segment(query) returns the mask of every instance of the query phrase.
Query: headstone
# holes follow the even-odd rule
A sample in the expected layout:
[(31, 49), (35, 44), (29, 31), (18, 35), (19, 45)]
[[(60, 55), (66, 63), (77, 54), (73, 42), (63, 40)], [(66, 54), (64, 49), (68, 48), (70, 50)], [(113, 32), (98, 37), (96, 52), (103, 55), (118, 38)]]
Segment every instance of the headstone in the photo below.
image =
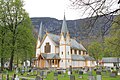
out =
[(96, 71), (97, 76), (98, 75), (101, 75), (101, 72), (100, 71)]
[(83, 71), (79, 71), (79, 75), (83, 75)]
[(88, 76), (88, 80), (95, 80), (95, 77), (93, 76)]
[(40, 74), (40, 76), (43, 76), (44, 75), (44, 71), (41, 71)]
[(0, 74), (0, 80), (2, 80), (2, 74)]
[(18, 72), (18, 68), (16, 68), (16, 75)]
[(58, 76), (58, 73), (56, 72), (54, 72), (54, 76)]
[(88, 74), (88, 76), (92, 76), (92, 71), (89, 71)]
[(115, 73), (111, 73), (110, 76), (111, 77), (116, 77), (116, 74)]
[(68, 75), (71, 75), (71, 71), (68, 71)]
[(74, 75), (70, 75), (70, 80), (75, 80), (75, 76)]
[(63, 73), (66, 73), (66, 70), (63, 70)]
[(72, 75), (72, 66), (70, 66), (68, 72), (69, 70)]
[(60, 71), (58, 71), (58, 74), (62, 74), (62, 72)]
[(58, 80), (58, 78), (56, 77), (54, 77), (54, 80)]
[(120, 75), (120, 70), (119, 70), (117, 75)]
[(19, 80), (18, 76), (17, 74), (15, 80)]
[(9, 80), (9, 74), (6, 75), (6, 80)]
[(18, 72), (20, 73), (20, 68), (18, 68)]
[(43, 80), (43, 78), (39, 76), (36, 76), (35, 80)]
[(98, 80), (102, 80), (102, 76), (101, 75), (97, 75), (96, 78)]
[(22, 76), (24, 73), (24, 69), (22, 69), (21, 74)]
[(82, 79), (84, 77), (80, 75), (78, 78)]

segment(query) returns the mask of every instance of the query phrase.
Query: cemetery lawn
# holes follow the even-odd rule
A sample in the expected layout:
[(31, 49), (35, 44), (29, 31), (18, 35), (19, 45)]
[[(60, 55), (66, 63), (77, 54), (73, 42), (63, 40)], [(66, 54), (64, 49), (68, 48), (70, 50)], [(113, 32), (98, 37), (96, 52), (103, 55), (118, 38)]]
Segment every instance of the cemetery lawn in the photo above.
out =
[[(120, 80), (120, 76), (112, 77), (108, 76), (110, 75), (108, 71), (106, 74), (102, 74), (102, 80)], [(82, 75), (84, 77), (82, 79), (78, 77), (80, 76), (76, 73), (74, 72), (73, 71), (73, 75), (75, 75), (75, 80), (84, 80), (88, 80), (88, 74), (87, 73)], [(67, 73), (67, 71), (64, 75), (64, 76), (61, 74), (60, 74), (57, 76), (58, 80), (70, 80), (70, 78)], [(28, 76), (27, 73), (27, 72), (22, 75), (19, 73), (17, 74), (20, 78), (23, 77), (24, 77), (28, 80), (30, 80), (30, 78), (35, 79), (36, 76)], [(46, 78), (42, 79), (45, 80), (54, 80), (55, 76), (54, 78), (54, 72), (53, 71), (49, 73)], [(10, 78), (8, 79), (11, 80), (12, 77), (14, 73), (14, 71), (12, 72), (8, 72)], [(6, 75), (4, 72), (3, 75), (4, 79), (2, 80), (6, 80)], [(96, 74), (93, 70), (93, 75), (96, 76)], [(32, 74), (36, 74), (36, 70), (35, 72)], [(19, 79), (21, 80), (23, 79)], [(31, 74), (31, 73), (30, 72), (30, 74)]]

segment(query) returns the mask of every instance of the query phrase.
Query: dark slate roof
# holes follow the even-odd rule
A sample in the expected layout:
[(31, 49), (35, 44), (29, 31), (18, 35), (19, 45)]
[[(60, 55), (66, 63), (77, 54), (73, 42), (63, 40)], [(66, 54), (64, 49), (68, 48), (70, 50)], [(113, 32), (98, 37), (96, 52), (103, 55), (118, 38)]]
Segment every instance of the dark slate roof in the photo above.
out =
[(60, 36), (50, 33), (46, 34), (50, 37), (55, 44), (56, 46), (60, 46), (59, 45)]
[(41, 53), (41, 54), (44, 58), (45, 59), (60, 59), (59, 55), (56, 53), (47, 53), (49, 54), (45, 53)]
[(73, 48), (81, 50), (85, 50), (86, 52), (86, 49), (74, 39), (71, 39), (71, 48)]
[(65, 19), (65, 15), (64, 13), (64, 17), (62, 25), (61, 33), (63, 33), (65, 38), (66, 35), (68, 31), (69, 32), (67, 28), (66, 17)]
[(43, 38), (43, 33), (44, 35), (43, 30), (44, 32), (43, 28), (42, 21), (39, 28), (39, 34), (40, 42)]
[(77, 61), (75, 60), (80, 61), (85, 61), (85, 58), (84, 57), (79, 55), (73, 54), (72, 56), (72, 60), (74, 60)]
[[(118, 62), (118, 58), (112, 57), (108, 57), (106, 58), (102, 58), (102, 61), (108, 63), (109, 63), (112, 62), (110, 63), (114, 62)], [(120, 59), (119, 57), (119, 61), (120, 63)]]
[(82, 56), (86, 59), (84, 60), (94, 61), (95, 59), (93, 57), (89, 56)]
[[(71, 41), (71, 48), (82, 50), (86, 51), (86, 49), (82, 46), (83, 45), (79, 43), (74, 39), (69, 40)], [(57, 46), (59, 46), (59, 43), (60, 37), (61, 36), (57, 35), (51, 33), (46, 34), (48, 35), (55, 44)]]

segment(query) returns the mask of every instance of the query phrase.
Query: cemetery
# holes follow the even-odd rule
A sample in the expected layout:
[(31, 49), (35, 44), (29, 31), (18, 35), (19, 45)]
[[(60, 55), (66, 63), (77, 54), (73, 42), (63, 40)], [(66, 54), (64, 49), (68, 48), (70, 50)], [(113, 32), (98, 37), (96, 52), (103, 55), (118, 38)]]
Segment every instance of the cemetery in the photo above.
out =
[(114, 71), (113, 69), (113, 71), (107, 68), (103, 68), (99, 67), (100, 68), (95, 69), (97, 68), (85, 68), (81, 69), (83, 68), (74, 69), (70, 68), (65, 70), (66, 69), (57, 69), (59, 70), (55, 69), (49, 69), (45, 68), (47, 69), (30, 68), (24, 70), (20, 69), (17, 68), (17, 69), (11, 72), (6, 70), (5, 70), (1, 73), (0, 74), (0, 80), (120, 80), (120, 71), (118, 70), (119, 71)]

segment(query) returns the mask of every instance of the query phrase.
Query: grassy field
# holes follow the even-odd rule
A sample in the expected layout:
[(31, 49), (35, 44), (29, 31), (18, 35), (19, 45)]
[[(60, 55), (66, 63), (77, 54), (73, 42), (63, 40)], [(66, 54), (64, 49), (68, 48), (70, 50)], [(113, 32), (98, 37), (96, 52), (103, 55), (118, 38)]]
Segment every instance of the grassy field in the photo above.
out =
[[(106, 74), (102, 74), (102, 80), (120, 80), (120, 76), (112, 77), (108, 76), (111, 74), (108, 72)], [(80, 79), (78, 74), (74, 72), (73, 72), (72, 76), (73, 74), (75, 76), (75, 80), (88, 80), (88, 74), (87, 73), (82, 75), (82, 77), (84, 78)], [(63, 77), (63, 74), (61, 74), (57, 76), (58, 80), (70, 80), (70, 78), (67, 74), (67, 71), (64, 75)], [(54, 72), (53, 71), (49, 73), (46, 78), (43, 79), (46, 80), (55, 80), (53, 79), (57, 77), (54, 77)], [(24, 75), (22, 75), (19, 73), (20, 74), (16, 74), (20, 77), (25, 77), (31, 79), (29, 78), (34, 78), (37, 76), (28, 76), (26, 72)], [(14, 72), (8, 72), (9, 74), (9, 78), (10, 76), (9, 80), (11, 80), (12, 75), (13, 77)], [(4, 79), (2, 80), (6, 80), (6, 74), (4, 73), (3, 75)], [(95, 77), (96, 75), (96, 73), (94, 71), (92, 72)], [(36, 74), (36, 71), (33, 73)], [(30, 72), (30, 74), (31, 74), (31, 73)], [(20, 80), (21, 80), (21, 79), (20, 78)]]

